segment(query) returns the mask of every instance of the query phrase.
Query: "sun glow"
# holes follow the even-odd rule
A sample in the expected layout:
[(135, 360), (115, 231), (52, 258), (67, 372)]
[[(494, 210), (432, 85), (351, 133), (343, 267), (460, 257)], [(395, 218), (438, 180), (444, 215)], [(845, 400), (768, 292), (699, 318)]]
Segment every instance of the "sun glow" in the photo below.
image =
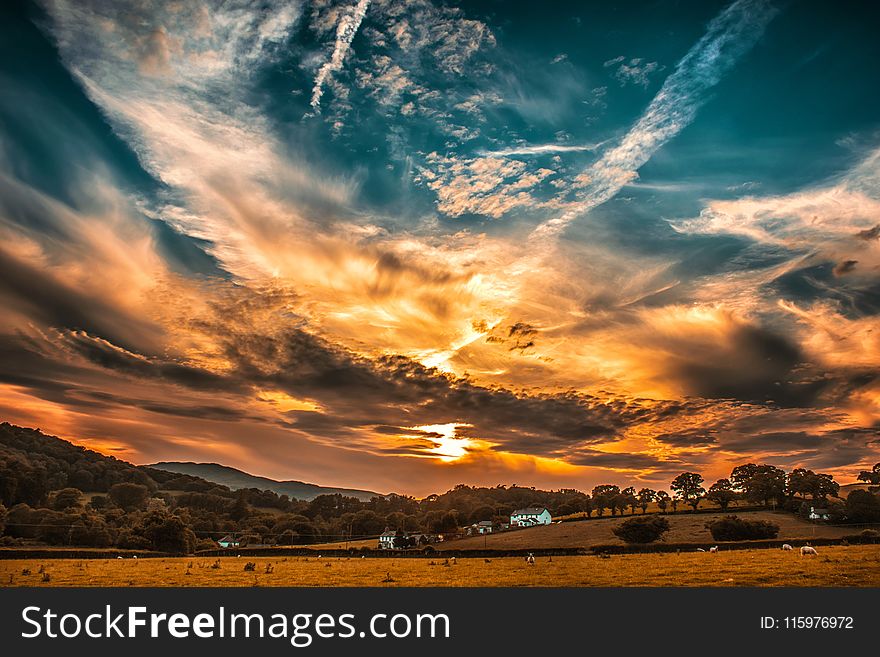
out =
[(453, 423), (428, 425), (411, 427), (410, 430), (421, 432), (428, 435), (424, 436), (435, 445), (426, 451), (444, 462), (452, 462), (460, 459), (468, 454), (468, 448), (473, 447), (474, 441), (466, 437), (459, 437), (457, 433), (458, 429), (473, 426), (469, 424)]

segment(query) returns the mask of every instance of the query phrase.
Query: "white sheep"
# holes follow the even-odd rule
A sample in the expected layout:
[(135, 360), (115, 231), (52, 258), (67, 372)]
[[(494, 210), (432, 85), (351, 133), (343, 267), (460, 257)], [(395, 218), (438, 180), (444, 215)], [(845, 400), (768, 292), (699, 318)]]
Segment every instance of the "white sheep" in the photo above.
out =
[(529, 553), (526, 559), (527, 564), (531, 565), (535, 565), (535, 559), (532, 553)]
[(456, 558), (457, 557), (453, 556), (451, 558), (451, 563), (452, 565), (456, 565)]
[(712, 546), (714, 547), (710, 547), (709, 551), (710, 553), (714, 553), (718, 552), (718, 546)]
[(813, 556), (817, 556), (818, 554), (817, 550), (813, 547), (808, 545), (800, 547), (800, 556), (806, 556), (810, 555)]
[(783, 544), (781, 549), (784, 551), (792, 551), (793, 549), (793, 547), (789, 544), (785, 543), (787, 544)]
[(706, 552), (706, 550), (702, 548), (697, 548), (697, 551), (700, 552)]

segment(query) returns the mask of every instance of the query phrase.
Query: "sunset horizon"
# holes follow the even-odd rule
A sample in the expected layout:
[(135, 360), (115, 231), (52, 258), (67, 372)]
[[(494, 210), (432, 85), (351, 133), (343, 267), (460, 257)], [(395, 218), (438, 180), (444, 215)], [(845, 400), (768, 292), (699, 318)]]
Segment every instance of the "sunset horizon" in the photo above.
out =
[(0, 114), (0, 422), (31, 428), (137, 465), (168, 461), (215, 463), (273, 479), (423, 497), (461, 485), (590, 490), (601, 484), (665, 489), (680, 472), (699, 472), (709, 485), (747, 462), (826, 473), (845, 486), (880, 461), (880, 126), (876, 111), (880, 46), (874, 37), (875, 9), (846, 12), (818, 4), (740, 0), (671, 5), (644, 2), (544, 9), (524, 3), (365, 0), (245, 3), (114, 3), (42, 0), (3, 7)]

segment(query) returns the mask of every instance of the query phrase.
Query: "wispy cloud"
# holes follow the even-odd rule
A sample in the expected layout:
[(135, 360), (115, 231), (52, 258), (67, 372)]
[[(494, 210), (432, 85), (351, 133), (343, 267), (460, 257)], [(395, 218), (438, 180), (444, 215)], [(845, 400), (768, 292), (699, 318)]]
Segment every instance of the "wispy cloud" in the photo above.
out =
[(514, 156), (538, 156), (548, 154), (595, 151), (606, 143), (606, 141), (596, 143), (580, 144), (565, 144), (553, 143), (526, 145), (517, 146), (495, 150), (484, 150), (479, 152), (479, 155), (493, 157), (497, 156), (501, 157)]
[(359, 0), (351, 13), (341, 17), (337, 26), (336, 37), (333, 51), (329, 60), (320, 67), (315, 78), (310, 105), (316, 113), (320, 113), (320, 102), (323, 91), (323, 87), (327, 77), (341, 69), (352, 42), (362, 22), (370, 4), (370, 0)]
[(650, 76), (665, 69), (665, 67), (657, 62), (646, 61), (642, 58), (632, 58), (626, 63), (624, 55), (607, 61), (603, 65), (605, 68), (616, 67), (613, 74), (622, 87), (628, 84), (636, 84), (643, 87), (647, 87), (650, 82)]
[(619, 145), (605, 152), (601, 158), (584, 172), (587, 182), (582, 199), (576, 206), (559, 216), (542, 223), (532, 234), (536, 237), (544, 237), (557, 234), (578, 217), (615, 196), (620, 189), (635, 178), (637, 170), (648, 161), (655, 152), (692, 122), (698, 110), (706, 100), (706, 92), (718, 83), (723, 75), (757, 42), (777, 10), (763, 0), (737, 0), (710, 22), (705, 34), (680, 61), (640, 118), (624, 137)]

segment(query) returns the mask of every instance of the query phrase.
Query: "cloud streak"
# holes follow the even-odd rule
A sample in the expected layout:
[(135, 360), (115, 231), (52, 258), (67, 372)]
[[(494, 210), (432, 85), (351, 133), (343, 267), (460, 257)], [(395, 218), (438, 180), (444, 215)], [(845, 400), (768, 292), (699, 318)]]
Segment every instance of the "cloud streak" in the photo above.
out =
[(316, 75), (312, 92), (310, 104), (315, 113), (320, 113), (320, 102), (323, 92), (324, 83), (328, 77), (341, 69), (352, 42), (366, 14), (370, 4), (370, 0), (358, 0), (358, 2), (349, 14), (341, 17), (337, 26), (335, 43), (330, 59), (320, 66)]
[(560, 144), (556, 143), (525, 145), (493, 150), (485, 150), (479, 151), (478, 155), (492, 157), (523, 156), (538, 156), (548, 154), (579, 152), (589, 152), (594, 151), (602, 147), (607, 142), (603, 141), (602, 142), (586, 144)]
[(777, 11), (764, 0), (737, 0), (710, 22), (704, 35), (679, 62), (640, 118), (630, 129), (618, 145), (605, 152), (602, 157), (582, 174), (588, 182), (584, 185), (583, 198), (575, 206), (564, 213), (539, 225), (533, 233), (533, 238), (546, 238), (560, 233), (574, 220), (615, 196), (622, 187), (636, 178), (638, 169), (648, 161), (652, 155), (693, 121), (699, 108), (707, 101), (706, 94), (737, 61), (756, 43)]

